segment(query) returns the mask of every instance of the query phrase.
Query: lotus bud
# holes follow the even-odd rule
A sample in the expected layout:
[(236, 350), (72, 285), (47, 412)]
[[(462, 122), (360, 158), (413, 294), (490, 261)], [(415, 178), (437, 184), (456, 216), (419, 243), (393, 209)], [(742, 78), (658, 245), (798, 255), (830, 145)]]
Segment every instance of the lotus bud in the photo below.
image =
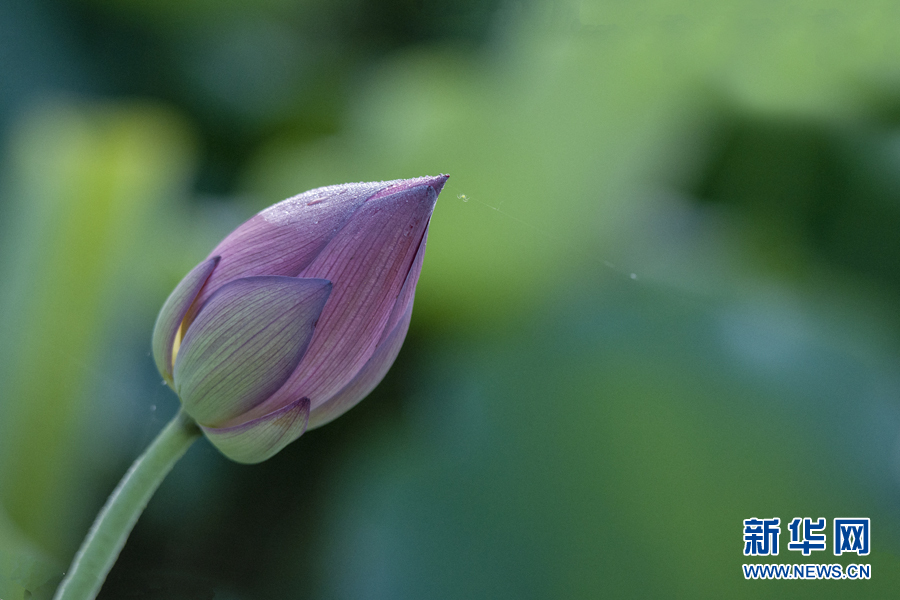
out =
[(339, 185), (316, 189), (288, 199), (262, 211), (232, 232), (174, 288), (157, 318), (152, 341), (154, 360), (164, 379), (180, 397), (184, 410), (197, 422), (210, 442), (229, 458), (242, 463), (256, 463), (269, 458), (308, 430), (333, 420), (359, 402), (379, 383), (397, 356), (409, 326), (416, 284), (421, 271), (430, 217), (447, 175), (406, 180)]

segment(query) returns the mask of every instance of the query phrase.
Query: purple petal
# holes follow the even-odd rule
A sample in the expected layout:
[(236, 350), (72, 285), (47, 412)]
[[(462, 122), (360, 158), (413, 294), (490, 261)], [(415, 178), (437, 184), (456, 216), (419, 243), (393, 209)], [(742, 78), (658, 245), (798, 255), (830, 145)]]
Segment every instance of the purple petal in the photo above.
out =
[(310, 412), (310, 403), (308, 398), (302, 398), (282, 408), (252, 421), (231, 427), (223, 428), (201, 427), (205, 435), (216, 448), (229, 458), (239, 463), (252, 464), (261, 462), (269, 458), (302, 435), (306, 429)]
[(311, 399), (313, 410), (348, 385), (374, 354), (380, 340), (387, 335), (386, 328), (391, 321), (398, 322), (402, 315), (394, 310), (420, 249), (438, 195), (446, 176), (425, 179), (421, 185), (405, 186), (397, 193), (384, 192), (365, 203), (315, 260), (302, 272), (302, 276), (330, 279), (334, 286), (331, 298), (323, 311), (315, 334), (306, 355), (288, 381), (265, 405), (269, 408), (290, 397), (305, 396)]
[(410, 305), (400, 320), (379, 345), (367, 363), (347, 385), (334, 396), (313, 410), (310, 417), (309, 429), (321, 426), (340, 416), (367, 396), (379, 384), (395, 361), (404, 341), (410, 322), (412, 311), (412, 305)]
[(237, 278), (262, 275), (297, 276), (306, 268), (366, 201), (381, 194), (423, 185), (436, 179), (425, 177), (408, 180), (347, 184), (325, 187), (309, 191), (271, 206), (250, 219), (225, 238), (212, 252), (210, 256), (221, 256), (221, 261), (195, 307), (188, 316), (188, 324), (196, 315), (196, 311), (215, 289)]
[(188, 413), (203, 426), (221, 426), (261, 403), (282, 385), (294, 370), (308, 347), (317, 321), (331, 291), (331, 284), (328, 280), (269, 276), (238, 279), (220, 288), (201, 309), (198, 316), (188, 329), (174, 365), (175, 389)]
[(416, 288), (421, 272), (423, 264), (428, 234), (428, 226), (426, 226), (425, 232), (419, 245), (412, 265), (403, 284), (403, 286), (392, 311), (379, 344), (383, 343), (384, 339), (393, 332), (397, 325), (404, 317), (408, 318), (407, 314), (411, 309), (415, 294)]
[(173, 346), (179, 328), (190, 307), (198, 295), (219, 262), (219, 257), (213, 256), (193, 268), (179, 283), (165, 302), (157, 318), (152, 337), (152, 349), (157, 368), (167, 382), (172, 386), (173, 352)]
[(354, 406), (369, 394), (380, 382), (393, 364), (404, 341), (410, 322), (416, 287), (423, 263), (428, 232), (427, 227), (412, 266), (397, 301), (384, 333), (373, 355), (362, 369), (347, 386), (323, 404), (319, 405), (311, 414), (308, 429), (317, 427), (333, 420)]

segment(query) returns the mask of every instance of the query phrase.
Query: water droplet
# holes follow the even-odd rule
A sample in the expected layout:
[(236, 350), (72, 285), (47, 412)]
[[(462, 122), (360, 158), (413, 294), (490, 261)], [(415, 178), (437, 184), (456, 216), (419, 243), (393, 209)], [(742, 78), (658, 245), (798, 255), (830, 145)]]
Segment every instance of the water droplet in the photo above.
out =
[(636, 280), (637, 279), (637, 275), (635, 273), (631, 273), (630, 276), (630, 277), (632, 280)]

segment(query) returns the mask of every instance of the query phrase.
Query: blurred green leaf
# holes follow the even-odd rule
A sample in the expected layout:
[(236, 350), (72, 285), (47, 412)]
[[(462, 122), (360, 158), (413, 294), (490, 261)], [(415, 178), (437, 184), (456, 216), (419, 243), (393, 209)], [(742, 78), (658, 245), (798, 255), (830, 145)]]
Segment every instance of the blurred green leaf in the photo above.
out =
[(839, 2), (660, 2), (537, 3), (506, 24), (492, 55), (472, 54), (455, 49), (406, 52), (374, 70), (353, 95), (351, 126), (340, 135), (313, 144), (281, 135), (264, 146), (245, 183), (260, 208), (269, 201), (329, 182), (365, 180), (447, 172), (451, 175), (432, 224), (428, 263), (423, 275), (419, 317), (455, 318), (479, 326), (505, 314), (510, 305), (521, 307), (574, 277), (606, 268), (602, 258), (640, 216), (653, 209), (651, 191), (672, 174), (691, 168), (704, 151), (714, 123), (710, 118), (721, 104), (757, 112), (844, 120), (864, 113), (873, 98), (896, 83), (896, 65), (900, 57), (900, 6), (877, 0), (850, 5)]
[(0, 507), (0, 597), (11, 600), (22, 598), (50, 598), (54, 589), (62, 578), (64, 565), (49, 556), (32, 542), (9, 521), (5, 512)]
[(0, 499), (14, 522), (42, 548), (63, 558), (79, 535), (81, 502), (94, 500), (83, 496), (83, 469), (90, 445), (81, 440), (91, 419), (97, 417), (86, 385), (97, 375), (95, 366), (109, 325), (108, 316), (132, 285), (140, 285), (141, 273), (132, 270), (133, 262), (143, 253), (141, 232), (149, 225), (153, 207), (183, 186), (188, 153), (183, 126), (167, 112), (151, 106), (81, 108), (57, 103), (29, 115), (13, 138), (6, 197), (10, 200), (2, 250), (5, 286), (2, 307), (2, 397), (6, 400), (0, 408)]

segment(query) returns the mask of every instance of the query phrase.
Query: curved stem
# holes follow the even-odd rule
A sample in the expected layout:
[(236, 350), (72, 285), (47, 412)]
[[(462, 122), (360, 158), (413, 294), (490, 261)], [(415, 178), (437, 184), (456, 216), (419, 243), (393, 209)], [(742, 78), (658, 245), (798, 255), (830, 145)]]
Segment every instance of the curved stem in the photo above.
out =
[(159, 434), (141, 456), (137, 458), (111, 495), (97, 517), (75, 557), (69, 570), (57, 591), (54, 600), (86, 600), (95, 598), (140, 515), (163, 479), (201, 433), (195, 422), (181, 410)]

